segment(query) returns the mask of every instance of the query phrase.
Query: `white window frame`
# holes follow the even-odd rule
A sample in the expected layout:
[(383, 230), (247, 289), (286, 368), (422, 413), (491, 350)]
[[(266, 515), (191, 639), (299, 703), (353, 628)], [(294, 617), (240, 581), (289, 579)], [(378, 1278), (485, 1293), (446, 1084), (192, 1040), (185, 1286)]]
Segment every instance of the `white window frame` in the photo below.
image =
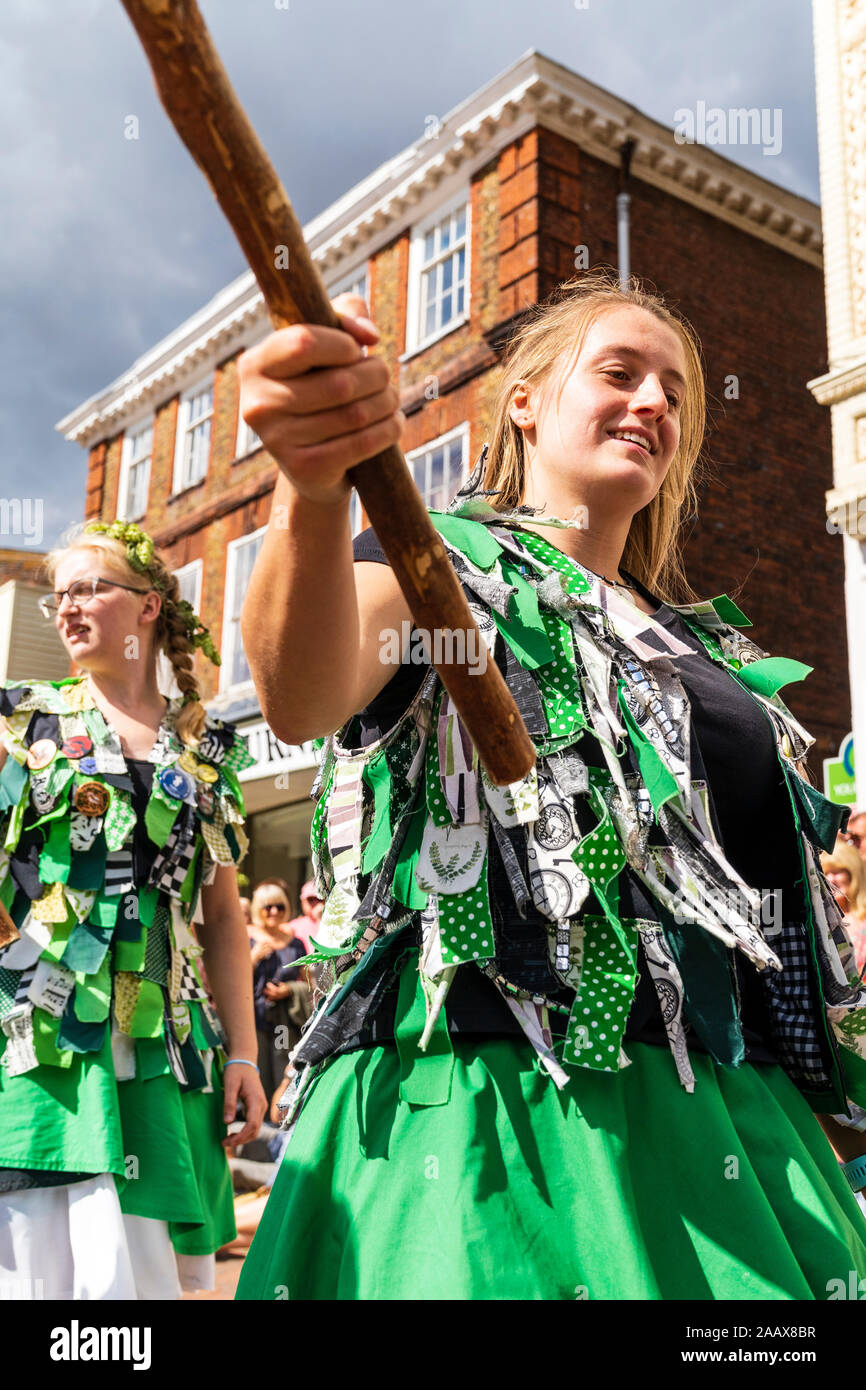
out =
[[(251, 426), (246, 423), (238, 407), (237, 427), (234, 463), (239, 462), (251, 454), (264, 447), (261, 440)], [(259, 334), (246, 344), (239, 352), (247, 351), (265, 339), (271, 331), (270, 325), (266, 325)]]
[(238, 411), (238, 425), (235, 449), (235, 457), (234, 462), (239, 462), (258, 450), (264, 447), (260, 438)]
[[(210, 372), (181, 394), (178, 406), (172, 493), (176, 495), (194, 486), (206, 477), (213, 440), (214, 373)], [(195, 477), (184, 480), (183, 475), (186, 440), (191, 428), (197, 428), (206, 421), (210, 423), (208, 435), (208, 449), (203, 471)], [(210, 410), (190, 422), (191, 402), (206, 392), (210, 392)]]
[[(444, 202), (411, 229), (407, 297), (406, 352), (400, 360), (426, 348), (469, 320), (470, 307), (471, 255), (471, 201), (469, 188), (465, 185), (457, 195)], [(461, 209), (465, 209), (465, 226), (464, 297), (463, 310), (429, 334), (423, 334), (421, 324), (422, 298), (422, 276), (425, 271), (425, 240), (428, 233)], [(445, 257), (439, 256), (434, 263), (439, 263)], [(453, 255), (453, 246), (447, 254)]]
[(183, 592), (184, 585), (190, 576), (194, 576), (192, 588), (193, 596), (188, 600), (196, 613), (200, 613), (202, 587), (203, 565), (203, 558), (198, 558), (175, 570), (174, 575), (181, 587), (181, 599), (185, 596)]
[(329, 298), (334, 299), (338, 294), (353, 293), (360, 295), (369, 306), (369, 262), (366, 260), (327, 286)]
[[(202, 586), (203, 560), (199, 558), (181, 567), (173, 572), (181, 584), (181, 598), (184, 598), (182, 581), (194, 573), (193, 596), (189, 600), (195, 612), (200, 615)], [(157, 682), (159, 690), (170, 698), (175, 698), (181, 694), (177, 684), (173, 667), (164, 652), (159, 652), (157, 664)]]
[(250, 679), (237, 682), (232, 680), (232, 673), (240, 641), (240, 621), (233, 618), (231, 612), (237, 565), (237, 556), (242, 548), (263, 537), (268, 527), (264, 526), (255, 531), (228, 543), (226, 564), (221, 651), (222, 662), (220, 668), (220, 691), (223, 692), (251, 685)]
[[(155, 429), (155, 415), (151, 415), (125, 431), (122, 447), (117, 516), (126, 521), (138, 521), (146, 515), (149, 499), (149, 489)], [(150, 452), (142, 459), (135, 460), (136, 468), (146, 463), (145, 483), (143, 488), (144, 504), (140, 510), (130, 509), (130, 481), (133, 465), (133, 452), (135, 441), (149, 430), (151, 435)]]
[[(462, 464), (460, 482), (464, 481), (468, 475), (469, 453), (469, 421), (464, 421), (459, 425), (407, 454), (406, 461), (412, 475), (416, 477), (414, 465), (427, 455), (431, 455), (437, 449), (450, 444), (457, 440), (461, 441)], [(427, 509), (433, 509), (425, 493), (425, 487), (429, 487), (430, 473), (430, 465), (425, 469), (426, 479), (421, 481), (424, 485), (418, 487)], [(446, 507), (453, 493), (451, 492), (445, 502)], [(445, 510), (443, 506), (435, 510)]]

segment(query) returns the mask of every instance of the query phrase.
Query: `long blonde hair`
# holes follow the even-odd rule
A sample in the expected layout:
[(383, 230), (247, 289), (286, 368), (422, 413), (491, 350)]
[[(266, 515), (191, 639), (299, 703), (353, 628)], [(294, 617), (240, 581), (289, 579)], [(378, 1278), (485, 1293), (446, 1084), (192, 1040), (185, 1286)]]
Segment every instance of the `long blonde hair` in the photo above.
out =
[(519, 380), (537, 388), (550, 379), (561, 361), (573, 366), (589, 329), (604, 312), (627, 307), (643, 309), (677, 332), (686, 360), (686, 386), (680, 408), (681, 441), (657, 496), (633, 516), (621, 564), (664, 602), (683, 602), (696, 597), (684, 574), (680, 542), (684, 525), (696, 514), (696, 485), (706, 425), (706, 393), (700, 344), (691, 325), (633, 277), (623, 289), (611, 271), (601, 269), (560, 285), (548, 301), (533, 307), (511, 341), (494, 407), (493, 425), (482, 486), (500, 493), (491, 503), (501, 511), (521, 504), (526, 487), (526, 458), (522, 431), (511, 418), (509, 411), (513, 390)]
[(129, 563), (124, 542), (106, 535), (84, 532), (80, 526), (68, 533), (64, 544), (50, 551), (44, 565), (49, 583), (53, 585), (56, 571), (61, 561), (71, 552), (88, 550), (97, 552), (104, 556), (109, 568), (120, 578), (145, 592), (150, 588), (156, 591), (162, 600), (159, 614), (154, 625), (153, 654), (163, 651), (170, 664), (184, 703), (175, 721), (175, 731), (182, 742), (188, 745), (196, 744), (203, 730), (206, 716), (200, 697), (194, 671), (193, 651), (185, 625), (177, 609), (180, 593), (178, 581), (156, 550), (145, 574), (137, 572)]

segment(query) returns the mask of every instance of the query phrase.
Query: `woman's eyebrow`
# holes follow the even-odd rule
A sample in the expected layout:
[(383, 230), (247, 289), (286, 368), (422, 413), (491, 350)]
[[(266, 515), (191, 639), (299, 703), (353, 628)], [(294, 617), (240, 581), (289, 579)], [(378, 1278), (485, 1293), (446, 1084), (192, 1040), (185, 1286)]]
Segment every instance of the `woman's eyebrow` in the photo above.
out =
[[(643, 355), (637, 349), (624, 345), (614, 345), (603, 348), (590, 359), (593, 364), (608, 356), (624, 356), (643, 360)], [(675, 369), (670, 367), (663, 369), (663, 374), (673, 378), (685, 389), (687, 384), (684, 377)]]

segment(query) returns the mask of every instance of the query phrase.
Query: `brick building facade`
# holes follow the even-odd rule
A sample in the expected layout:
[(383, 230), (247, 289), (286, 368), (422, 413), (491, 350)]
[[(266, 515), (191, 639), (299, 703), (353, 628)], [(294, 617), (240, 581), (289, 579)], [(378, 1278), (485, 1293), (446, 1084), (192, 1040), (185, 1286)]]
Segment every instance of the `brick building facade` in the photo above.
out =
[[(753, 621), (759, 643), (815, 666), (814, 675), (790, 693), (791, 706), (818, 738), (815, 759), (832, 753), (850, 724), (845, 635), (841, 620), (841, 556), (824, 523), (824, 493), (832, 475), (827, 418), (804, 385), (827, 365), (818, 208), (699, 145), (679, 144), (673, 132), (539, 54), (529, 54), (447, 116), (436, 131), (372, 174), (304, 229), (331, 292), (353, 285), (365, 291), (408, 418), (402, 446), (431, 505), (480, 449), (489, 428), (502, 348), (520, 312), (584, 266), (616, 265), (620, 148), (631, 139), (631, 269), (649, 280), (690, 318), (703, 342), (713, 422), (706, 449), (712, 470), (685, 556), (691, 583), (702, 594), (732, 593)], [(237, 644), (236, 612), (258, 532), (266, 525), (276, 469), (238, 417), (237, 357), (268, 330), (260, 295), (247, 274), (58, 426), (90, 450), (86, 516), (139, 518), (181, 573), (228, 660), (221, 676), (202, 664), (202, 692), (222, 711), (251, 723), (264, 750), (260, 777), (251, 777), (251, 809), (275, 814), (273, 842), (290, 825), (304, 831), (310, 811), (300, 805), (312, 778), (311, 758), (269, 744)], [(275, 872), (271, 857), (254, 838), (254, 872)]]

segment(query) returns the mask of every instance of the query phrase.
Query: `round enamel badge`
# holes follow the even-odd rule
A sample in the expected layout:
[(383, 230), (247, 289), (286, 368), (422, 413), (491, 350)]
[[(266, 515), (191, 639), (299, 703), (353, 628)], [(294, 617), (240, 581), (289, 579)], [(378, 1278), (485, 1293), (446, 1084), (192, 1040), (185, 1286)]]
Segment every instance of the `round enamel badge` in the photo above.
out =
[(195, 775), (200, 782), (211, 785), (217, 782), (219, 778), (219, 772), (214, 768), (206, 764), (202, 763), (198, 765)]
[(97, 773), (98, 769), (96, 761), (92, 756), (84, 756), (79, 759), (78, 770), (83, 773), (88, 774)]
[(108, 789), (99, 782), (86, 782), (79, 785), (73, 796), (73, 803), (77, 810), (85, 815), (94, 816), (102, 816), (108, 807), (110, 799)]
[(57, 745), (53, 740), (46, 738), (35, 741), (30, 747), (26, 756), (27, 766), (33, 770), (40, 770), (52, 762), (57, 752)]
[(61, 753), (68, 759), (73, 760), (81, 759), (91, 752), (93, 746), (90, 738), (84, 735), (71, 737), (63, 742), (60, 749)]
[(194, 753), (190, 750), (185, 750), (178, 759), (177, 763), (177, 767), (190, 775), (195, 776), (198, 768), (198, 761)]
[(159, 777), (160, 786), (167, 796), (183, 801), (194, 791), (194, 783), (189, 774), (175, 767), (163, 769)]

